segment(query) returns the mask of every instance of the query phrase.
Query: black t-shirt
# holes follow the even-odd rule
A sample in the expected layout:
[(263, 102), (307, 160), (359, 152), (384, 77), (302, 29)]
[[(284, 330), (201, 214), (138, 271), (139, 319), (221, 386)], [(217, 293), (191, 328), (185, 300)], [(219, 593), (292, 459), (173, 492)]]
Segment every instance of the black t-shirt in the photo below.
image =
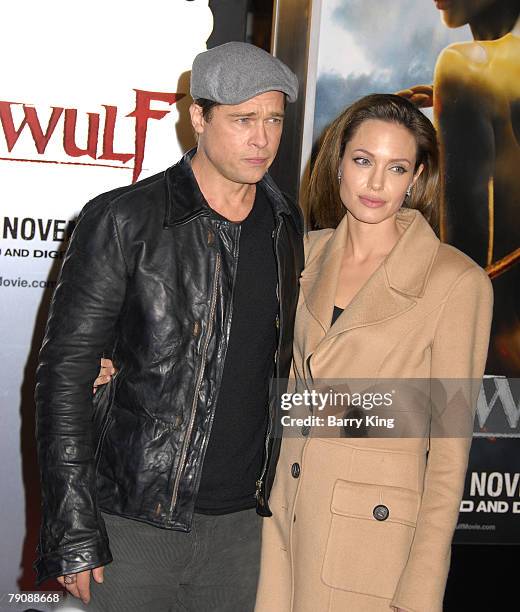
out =
[(342, 313), (343, 313), (344, 309), (341, 308), (335, 305), (334, 304), (334, 308), (331, 322), (331, 326), (333, 325)]
[(205, 457), (195, 511), (208, 514), (223, 514), (254, 507), (256, 484), (262, 468), (268, 411), (269, 380), (272, 375), (277, 338), (276, 321), (278, 302), (276, 294), (277, 270), (272, 236), (275, 224), (272, 206), (259, 185), (253, 207), (247, 218), (241, 222), (238, 263), (234, 288), (233, 311), (229, 341), (213, 425)]

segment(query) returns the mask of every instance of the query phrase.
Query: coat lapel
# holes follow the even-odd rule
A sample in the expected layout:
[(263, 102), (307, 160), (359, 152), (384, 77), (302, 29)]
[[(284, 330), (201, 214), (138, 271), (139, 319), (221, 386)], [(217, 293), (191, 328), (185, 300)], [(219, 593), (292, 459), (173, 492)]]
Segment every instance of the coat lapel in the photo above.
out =
[(322, 250), (305, 269), (301, 278), (301, 285), (307, 308), (319, 325), (317, 330), (308, 330), (312, 337), (305, 342), (307, 358), (326, 341), (338, 335), (359, 327), (377, 324), (405, 313), (416, 305), (417, 301), (424, 293), (430, 270), (437, 252), (439, 241), (427, 222), (418, 211), (404, 208), (398, 212), (397, 221), (405, 230), (401, 237), (387, 257), (356, 295), (332, 327), (331, 322), (343, 250), (348, 234), (348, 220), (345, 216)]
[(415, 305), (416, 301), (409, 296), (398, 293), (389, 286), (384, 264), (383, 262), (371, 276), (366, 283), (355, 296), (333, 326), (329, 328), (326, 337), (330, 338), (355, 328), (372, 325), (379, 323), (404, 313)]
[(346, 242), (348, 229), (345, 217), (331, 236), (320, 253), (309, 262), (307, 262), (301, 276), (300, 282), (307, 308), (319, 325), (324, 335), (330, 327), (333, 310), (337, 284), (345, 242)]

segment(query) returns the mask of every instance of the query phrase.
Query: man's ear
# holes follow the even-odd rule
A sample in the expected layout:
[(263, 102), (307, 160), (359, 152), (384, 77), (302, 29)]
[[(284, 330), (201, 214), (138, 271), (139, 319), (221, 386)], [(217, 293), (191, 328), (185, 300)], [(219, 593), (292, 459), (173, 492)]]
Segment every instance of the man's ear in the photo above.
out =
[(203, 111), (202, 107), (195, 103), (191, 103), (189, 110), (191, 119), (192, 126), (196, 134), (199, 135), (204, 132), (205, 121), (203, 115)]

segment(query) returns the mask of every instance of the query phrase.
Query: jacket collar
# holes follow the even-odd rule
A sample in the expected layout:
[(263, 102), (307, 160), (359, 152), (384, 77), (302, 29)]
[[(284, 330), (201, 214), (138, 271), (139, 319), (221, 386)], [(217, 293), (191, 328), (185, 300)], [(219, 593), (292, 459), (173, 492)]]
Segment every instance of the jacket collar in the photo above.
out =
[(416, 210), (402, 208), (397, 214), (397, 221), (405, 230), (396, 244), (384, 261), (361, 289), (331, 328), (331, 321), (344, 246), (348, 235), (348, 219), (346, 215), (323, 248), (307, 265), (301, 277), (301, 285), (308, 309), (321, 326), (324, 333), (329, 337), (356, 327), (374, 324), (395, 316), (415, 306), (417, 298), (422, 298), (439, 244), (438, 239), (423, 216)]
[[(174, 165), (167, 169), (165, 174), (167, 194), (167, 203), (164, 224), (165, 228), (175, 225), (180, 225), (191, 221), (200, 216), (212, 216), (214, 213), (206, 201), (199, 187), (192, 170), (191, 161), (196, 152), (196, 147), (189, 151)], [(289, 206), (285, 198), (270, 176), (266, 174), (258, 184), (263, 188), (266, 195), (272, 203), (275, 214), (290, 214)]]

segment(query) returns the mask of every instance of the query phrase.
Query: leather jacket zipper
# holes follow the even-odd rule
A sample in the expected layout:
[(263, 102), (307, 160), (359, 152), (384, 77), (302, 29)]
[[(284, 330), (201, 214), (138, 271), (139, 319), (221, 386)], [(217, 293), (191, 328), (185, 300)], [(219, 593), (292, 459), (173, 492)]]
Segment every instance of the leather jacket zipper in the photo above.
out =
[[(275, 357), (275, 378), (278, 374), (278, 360), (280, 352), (282, 333), (282, 311), (280, 299), (280, 281), (281, 277), (280, 262), (277, 250), (278, 240), (282, 224), (279, 218), (278, 221), (278, 225), (274, 233), (275, 246), (275, 251), (277, 263), (277, 270), (278, 280), (276, 290), (279, 307), (279, 317), (278, 342)], [(256, 482), (256, 491), (255, 496), (257, 500), (259, 500), (261, 490), (266, 473), (269, 461), (269, 442), (272, 430), (272, 425), (271, 402), (269, 399), (269, 418), (265, 441), (265, 456), (261, 474), (259, 479)]]
[(170, 513), (170, 520), (178, 500), (178, 493), (181, 478), (185, 465), (188, 448), (195, 420), (197, 400), (205, 369), (205, 363), (207, 351), (212, 333), (217, 299), (218, 281), (221, 265), (221, 256), (218, 252), (217, 256), (213, 283), (212, 296), (210, 308), (210, 314), (207, 333), (203, 347), (200, 366), (193, 398), (189, 425), (183, 443), (179, 465), (176, 476), (171, 500)]

